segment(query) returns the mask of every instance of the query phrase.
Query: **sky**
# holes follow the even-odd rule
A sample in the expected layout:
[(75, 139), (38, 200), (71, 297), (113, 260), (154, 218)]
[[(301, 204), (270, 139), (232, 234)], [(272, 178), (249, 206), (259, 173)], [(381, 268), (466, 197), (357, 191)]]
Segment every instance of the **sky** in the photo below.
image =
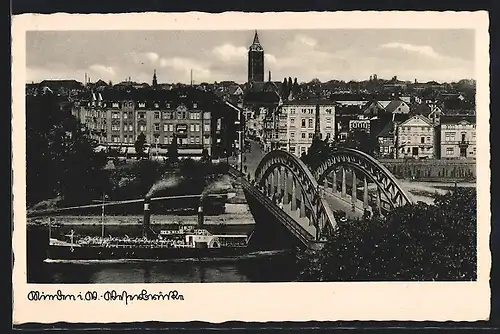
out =
[[(247, 79), (247, 53), (254, 36), (254, 31), (234, 30), (209, 31), (29, 31), (26, 37), (27, 47), (26, 52), (27, 82), (37, 82), (47, 79), (74, 79), (83, 82), (86, 72), (93, 82), (100, 79), (117, 83), (130, 77), (132, 81), (151, 83), (154, 69), (156, 69), (159, 83), (189, 83), (191, 69), (195, 83), (229, 80), (244, 83)], [(307, 82), (315, 78), (324, 82), (330, 80), (365, 80), (375, 73), (380, 78), (389, 79), (396, 75), (400, 80), (449, 82), (464, 79), (474, 79), (474, 59), (475, 49), (474, 30), (380, 29), (332, 29), (328, 30), (258, 30), (260, 42), (265, 52), (265, 77), (267, 81), (269, 70), (274, 81), (281, 81), (286, 77), (297, 78), (299, 82)]]

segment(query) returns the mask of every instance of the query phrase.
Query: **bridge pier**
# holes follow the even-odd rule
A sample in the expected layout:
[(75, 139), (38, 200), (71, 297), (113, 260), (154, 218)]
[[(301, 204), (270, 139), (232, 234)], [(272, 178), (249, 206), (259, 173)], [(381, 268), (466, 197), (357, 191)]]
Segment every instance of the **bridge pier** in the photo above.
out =
[(356, 173), (353, 169), (352, 174), (352, 182), (351, 197), (351, 201), (353, 205), (355, 205), (357, 200), (357, 178)]
[(363, 191), (364, 189), (363, 198), (363, 203), (364, 209), (368, 209), (369, 208), (368, 195), (368, 184), (366, 176), (364, 178), (364, 186)]
[(333, 180), (332, 185), (332, 190), (334, 194), (337, 193), (337, 185), (336, 170), (334, 169), (332, 173)]
[(296, 211), (297, 209), (296, 186), (297, 188), (296, 183), (295, 177), (294, 179), (292, 175), (292, 181), (291, 198), (291, 209), (292, 211)]
[(346, 172), (344, 167), (341, 167), (342, 177), (342, 184), (341, 193), (341, 197), (346, 197)]

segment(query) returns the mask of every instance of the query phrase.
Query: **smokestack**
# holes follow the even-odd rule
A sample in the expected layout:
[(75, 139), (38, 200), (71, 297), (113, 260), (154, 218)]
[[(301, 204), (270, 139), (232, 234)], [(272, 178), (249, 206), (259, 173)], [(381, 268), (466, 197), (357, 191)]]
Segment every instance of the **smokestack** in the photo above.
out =
[(150, 198), (146, 197), (144, 201), (144, 205), (143, 222), (143, 236), (146, 236), (148, 229), (149, 231), (150, 225), (150, 215), (151, 217), (149, 205), (150, 203)]
[(200, 198), (200, 200), (198, 210), (198, 228), (203, 228), (204, 224), (204, 220), (203, 203), (203, 198)]

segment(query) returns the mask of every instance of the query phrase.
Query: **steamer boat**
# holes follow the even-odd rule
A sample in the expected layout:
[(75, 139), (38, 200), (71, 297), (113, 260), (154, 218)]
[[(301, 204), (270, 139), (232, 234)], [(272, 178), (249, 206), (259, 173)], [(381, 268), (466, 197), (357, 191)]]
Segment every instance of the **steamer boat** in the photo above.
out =
[(51, 260), (101, 260), (124, 259), (151, 259), (206, 258), (232, 257), (242, 255), (248, 252), (248, 245), (252, 235), (212, 234), (204, 227), (204, 218), (202, 200), (198, 209), (198, 221), (197, 226), (182, 226), (175, 230), (162, 230), (158, 233), (153, 230), (150, 225), (150, 214), (149, 205), (150, 199), (146, 198), (144, 202), (143, 233), (142, 237), (116, 236), (104, 237), (104, 231), (101, 236), (77, 235), (73, 230), (62, 238), (53, 238), (49, 230), (49, 244), (47, 258)]

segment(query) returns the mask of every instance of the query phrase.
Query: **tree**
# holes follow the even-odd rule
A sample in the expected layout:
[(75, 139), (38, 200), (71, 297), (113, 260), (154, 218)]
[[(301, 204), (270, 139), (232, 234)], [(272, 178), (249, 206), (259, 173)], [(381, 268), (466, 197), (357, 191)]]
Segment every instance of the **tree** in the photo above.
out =
[(27, 97), (26, 102), (26, 119), (27, 201), (29, 205), (58, 196), (66, 203), (78, 203), (87, 202), (94, 198), (99, 198), (102, 191), (106, 190), (108, 185), (105, 173), (102, 169), (106, 162), (105, 154), (95, 153), (96, 142), (92, 140), (86, 128), (80, 124), (78, 120), (68, 112), (63, 110), (59, 106), (59, 99), (54, 95), (49, 93), (41, 96)]
[(418, 281), (435, 280), (475, 280), (477, 275), (476, 248), (476, 231), (477, 227), (476, 208), (476, 190), (467, 188), (458, 188), (444, 195), (436, 195), (435, 204), (429, 205), (422, 202), (407, 205), (396, 209), (384, 219), (375, 216), (357, 221), (337, 222), (339, 227), (337, 231), (328, 235), (328, 241), (322, 250), (315, 252), (300, 252), (297, 260), (302, 269), (298, 280), (306, 281), (399, 280), (414, 280)]
[(134, 144), (135, 149), (137, 156), (138, 159), (143, 158), (145, 155), (145, 151), (146, 137), (142, 131), (138, 136), (137, 139)]
[(322, 140), (317, 137), (314, 137), (310, 147), (307, 152), (308, 153), (301, 156), (301, 160), (312, 169), (315, 169), (325, 158), (329, 156), (333, 148), (327, 140)]

